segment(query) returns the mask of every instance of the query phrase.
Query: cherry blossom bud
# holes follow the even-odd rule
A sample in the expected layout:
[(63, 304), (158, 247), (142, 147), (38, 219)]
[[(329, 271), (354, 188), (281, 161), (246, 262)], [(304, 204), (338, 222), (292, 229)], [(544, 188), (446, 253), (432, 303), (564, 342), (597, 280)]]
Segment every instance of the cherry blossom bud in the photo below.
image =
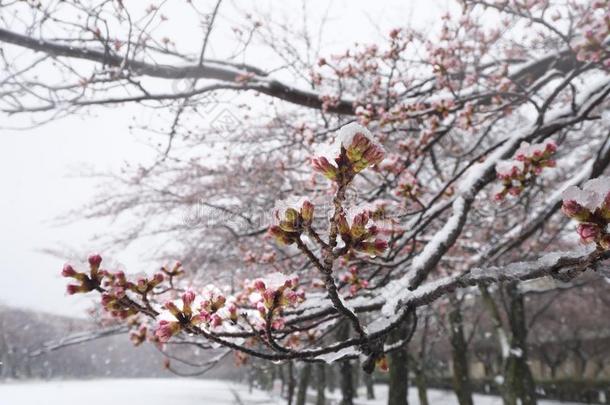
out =
[(216, 313), (212, 315), (210, 321), (210, 325), (214, 327), (217, 327), (221, 325), (223, 321), (221, 317)]
[(164, 280), (164, 275), (161, 273), (156, 273), (153, 278), (152, 283), (155, 286), (163, 282)]
[(283, 230), (280, 226), (275, 225), (270, 227), (268, 233), (279, 243), (285, 245), (289, 245), (295, 242), (294, 234), (290, 234)]
[(595, 242), (598, 238), (600, 234), (600, 230), (598, 225), (590, 223), (581, 223), (577, 228), (577, 232), (581, 238), (584, 243), (588, 243)]
[(237, 322), (238, 316), (237, 311), (237, 307), (235, 304), (231, 303), (228, 307), (230, 321)]
[(70, 284), (68, 284), (66, 288), (66, 290), (67, 294), (72, 295), (73, 295), (77, 293), (84, 292), (83, 290), (82, 292), (82, 286)]
[(190, 306), (194, 301), (196, 296), (194, 292), (190, 290), (189, 290), (182, 295), (182, 300), (184, 304), (185, 305)]
[(266, 289), (266, 285), (265, 285), (264, 281), (259, 279), (254, 282), (254, 287), (258, 290), (264, 290)]
[(337, 225), (338, 231), (341, 235), (347, 238), (349, 238), (351, 233), (350, 230), (349, 224), (348, 224), (347, 220), (343, 214), (340, 214), (338, 220)]
[(102, 261), (102, 257), (98, 254), (93, 254), (88, 257), (88, 261), (91, 267), (97, 269), (98, 269)]
[(574, 200), (564, 200), (562, 206), (562, 211), (565, 215), (578, 221), (586, 221), (591, 215), (589, 211)]
[(167, 301), (165, 304), (165, 308), (169, 310), (171, 314), (175, 317), (179, 317), (178, 316), (180, 313), (181, 312), (174, 302), (170, 301)]
[(160, 342), (164, 343), (170, 340), (172, 336), (176, 335), (181, 330), (179, 322), (172, 322), (164, 320), (160, 320), (157, 328), (155, 332), (155, 336), (159, 339)]
[(309, 201), (307, 200), (303, 202), (300, 213), (302, 218), (305, 223), (309, 224), (313, 221), (314, 208), (313, 204)]
[(388, 246), (386, 241), (376, 238), (374, 242), (361, 242), (354, 246), (355, 249), (366, 253), (372, 256), (378, 255), (382, 253), (386, 250)]
[(65, 264), (62, 270), (61, 275), (64, 277), (74, 277), (77, 273), (74, 269), (70, 264)]
[(312, 166), (315, 171), (323, 175), (327, 178), (331, 180), (336, 180), (338, 175), (338, 168), (332, 164), (324, 157), (320, 157), (316, 158), (313, 158), (311, 162), (312, 162)]
[(362, 133), (357, 133), (353, 138), (350, 145), (344, 145), (346, 149), (347, 155), (350, 161), (355, 162), (361, 160), (364, 154), (368, 149), (370, 145), (370, 142), (366, 136)]
[(369, 219), (368, 214), (366, 211), (359, 214), (354, 217), (351, 229), (351, 235), (355, 238), (359, 238), (365, 234), (365, 227)]

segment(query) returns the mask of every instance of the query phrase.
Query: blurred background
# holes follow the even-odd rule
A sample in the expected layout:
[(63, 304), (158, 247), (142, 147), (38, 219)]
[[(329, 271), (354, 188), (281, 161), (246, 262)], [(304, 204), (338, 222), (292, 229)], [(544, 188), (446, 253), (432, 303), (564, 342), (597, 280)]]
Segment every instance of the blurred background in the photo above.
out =
[[(114, 403), (222, 404), (284, 403), (301, 389), (305, 403), (341, 403), (341, 375), (347, 371), (339, 362), (307, 367), (253, 360), (242, 366), (219, 349), (177, 348), (170, 354), (149, 343), (135, 348), (127, 326), (106, 320), (89, 295), (66, 295), (61, 270), (65, 262), (85, 265), (88, 253), (101, 252), (105, 266), (131, 274), (150, 273), (179, 259), (190, 272), (189, 283), (216, 283), (231, 286), (259, 271), (246, 259), (260, 245), (239, 241), (232, 248), (225, 247), (244, 232), (262, 236), (268, 223), (263, 219), (275, 200), (292, 191), (279, 176), (277, 158), (293, 130), (301, 131), (300, 151), (308, 155), (314, 148), (308, 136), (324, 141), (326, 136), (307, 130), (307, 117), (293, 112), (297, 109), (254, 92), (217, 90), (191, 99), (115, 103), (77, 104), (82, 101), (116, 97), (111, 70), (89, 61), (71, 61), (28, 49), (0, 38), (2, 112), (0, 116), (0, 335), (0, 404), (108, 403), (101, 393), (112, 393)], [(461, 3), (447, 0), (335, 1), (179, 2), (66, 1), (0, 1), (0, 28), (34, 38), (69, 43), (66, 37), (80, 38), (73, 45), (95, 47), (98, 36), (121, 37), (128, 18), (161, 53), (146, 56), (158, 63), (192, 64), (199, 54), (202, 36), (206, 38), (205, 59), (247, 63), (272, 74), (276, 79), (309, 90), (310, 72), (322, 56), (342, 54), (354, 44), (383, 43), (394, 27), (408, 27), (429, 38), (441, 32), (443, 16), (452, 15), (459, 22)], [(610, 284), (607, 278), (586, 274), (565, 287), (543, 281), (529, 284), (523, 290), (526, 315), (528, 361), (540, 403), (610, 403)], [(467, 366), (475, 404), (501, 404), (499, 387), (502, 383), (502, 349), (495, 340), (496, 326), (484, 298), (467, 292), (421, 316), (409, 348), (409, 403), (451, 404), (464, 403), (454, 392), (456, 352), (468, 352)], [(388, 404), (387, 373), (365, 374), (353, 363), (354, 404)], [(198, 86), (190, 78), (166, 80), (135, 77), (129, 85), (146, 87), (160, 93), (178, 93)], [(495, 299), (503, 319), (511, 315), (510, 299), (500, 294)], [(92, 83), (65, 95), (61, 87), (77, 78)], [(482, 24), (490, 28), (500, 23), (502, 17), (492, 12)], [(240, 216), (246, 212), (259, 221), (244, 227)], [(291, 154), (282, 165), (297, 167), (298, 161)], [(529, 28), (511, 26), (513, 37)], [(577, 7), (578, 1), (565, 1), (564, 8)], [(217, 225), (220, 217), (230, 226)], [(14, 77), (23, 78), (16, 89)], [(601, 112), (608, 123), (608, 109)], [(121, 18), (110, 19), (114, 10)]]

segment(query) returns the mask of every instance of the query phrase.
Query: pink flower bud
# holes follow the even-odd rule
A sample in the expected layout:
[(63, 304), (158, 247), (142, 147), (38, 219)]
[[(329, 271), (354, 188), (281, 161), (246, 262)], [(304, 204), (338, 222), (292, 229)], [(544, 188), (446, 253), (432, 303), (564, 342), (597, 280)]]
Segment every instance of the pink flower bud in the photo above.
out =
[(93, 254), (88, 257), (88, 261), (91, 267), (99, 268), (100, 265), (102, 261), (102, 257), (98, 254)]
[(173, 316), (177, 317), (180, 313), (181, 312), (178, 308), (175, 303), (171, 301), (167, 301), (165, 304), (166, 309), (168, 309)]
[(157, 328), (155, 332), (155, 336), (159, 339), (160, 342), (164, 343), (170, 340), (172, 336), (176, 334), (180, 331), (180, 327), (179, 323), (175, 322), (171, 322), (164, 320), (160, 320)]
[(67, 294), (72, 295), (81, 292), (81, 286), (72, 284), (68, 284), (66, 288), (66, 290)]
[(324, 157), (319, 157), (317, 158), (312, 158), (311, 162), (314, 170), (319, 173), (331, 180), (336, 180), (338, 173), (338, 169), (333, 165)]
[(62, 270), (62, 273), (61, 273), (63, 277), (74, 277), (76, 274), (76, 272), (73, 267), (69, 264), (65, 264)]
[(213, 314), (210, 320), (210, 325), (214, 327), (217, 327), (221, 325), (223, 321), (221, 317), (216, 313), (214, 314)]
[(364, 235), (365, 231), (365, 227), (369, 219), (368, 214), (366, 211), (359, 214), (354, 217), (351, 229), (351, 236), (357, 239)]
[(266, 286), (263, 280), (259, 279), (255, 281), (254, 284), (255, 289), (260, 290), (265, 290), (266, 288)]
[(189, 290), (182, 295), (182, 300), (184, 305), (189, 306), (194, 302), (196, 296), (194, 292), (191, 290)]
[(257, 310), (263, 315), (265, 315), (267, 311), (267, 310), (263, 302), (258, 302), (256, 305)]
[(600, 235), (600, 231), (599, 227), (595, 224), (589, 223), (581, 223), (577, 228), (578, 233), (584, 243), (588, 243), (595, 242)]
[(574, 200), (564, 200), (561, 208), (563, 213), (570, 218), (573, 218), (579, 221), (584, 221), (588, 219), (590, 215), (589, 211)]
[(555, 153), (557, 149), (557, 145), (554, 141), (550, 140), (546, 142), (545, 149), (549, 154), (551, 154)]
[(307, 200), (303, 202), (301, 209), (301, 216), (303, 220), (307, 223), (311, 223), (312, 219), (313, 221), (314, 208), (313, 204), (309, 201)]

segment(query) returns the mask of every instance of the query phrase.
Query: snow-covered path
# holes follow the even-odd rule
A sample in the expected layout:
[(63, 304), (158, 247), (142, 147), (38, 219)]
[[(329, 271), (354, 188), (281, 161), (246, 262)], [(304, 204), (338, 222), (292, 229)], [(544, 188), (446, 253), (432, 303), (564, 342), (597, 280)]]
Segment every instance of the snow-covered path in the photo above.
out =
[[(249, 405), (284, 404), (285, 402), (262, 391), (254, 390), (251, 394), (244, 385), (217, 380), (177, 379), (106, 379), (104, 380), (0, 383), (0, 405), (182, 405), (219, 405), (238, 404)], [(452, 393), (435, 390), (429, 390), (429, 398), (431, 405), (453, 405), (457, 403)], [(381, 405), (386, 404), (387, 386), (376, 386), (377, 400), (365, 401), (362, 396), (355, 401), (359, 405)], [(479, 395), (475, 395), (475, 405), (501, 405), (499, 398)], [(416, 390), (409, 390), (409, 401), (410, 405), (419, 405)], [(540, 405), (555, 405), (560, 403), (549, 401), (539, 401)], [(333, 395), (328, 395), (333, 399)]]

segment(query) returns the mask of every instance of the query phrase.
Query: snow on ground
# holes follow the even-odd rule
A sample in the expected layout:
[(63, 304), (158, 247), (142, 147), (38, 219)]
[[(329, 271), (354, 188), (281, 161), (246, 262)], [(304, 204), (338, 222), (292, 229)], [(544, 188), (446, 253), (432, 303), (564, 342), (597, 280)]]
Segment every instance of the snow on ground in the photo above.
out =
[[(457, 399), (454, 393), (450, 391), (446, 391), (431, 389), (428, 392), (428, 398), (430, 405), (458, 405)], [(355, 401), (359, 405), (386, 405), (388, 389), (387, 385), (375, 385), (376, 400), (364, 400), (365, 396), (365, 389), (359, 390), (360, 398)], [(475, 394), (473, 399), (475, 405), (502, 405), (502, 400), (498, 397)], [(419, 405), (419, 400), (416, 388), (410, 388), (408, 396), (409, 401), (409, 405)], [(539, 400), (538, 405), (578, 405), (575, 403), (559, 402), (555, 401)]]
[[(106, 379), (102, 380), (32, 382), (16, 382), (0, 383), (0, 405), (184, 405), (221, 405), (236, 404), (240, 405), (275, 404), (279, 405), (286, 403), (275, 395), (255, 389), (250, 393), (245, 385), (219, 380), (183, 379)], [(428, 394), (431, 405), (452, 405), (457, 404), (454, 393), (437, 390), (429, 390)], [(364, 400), (364, 389), (359, 390), (360, 396), (354, 402), (359, 405), (381, 405), (386, 403), (387, 387), (377, 385), (375, 400)], [(501, 400), (496, 397), (475, 395), (475, 405), (501, 405)], [(416, 389), (409, 389), (409, 404), (419, 405)], [(337, 390), (334, 395), (329, 393), (329, 405), (338, 403)], [(540, 401), (539, 405), (551, 405), (560, 403), (551, 401)]]
[(255, 390), (250, 394), (246, 386), (225, 381), (215, 380), (179, 379), (107, 379), (101, 380), (34, 382), (20, 382), (0, 384), (0, 405), (166, 405), (217, 405), (239, 404), (241, 400), (244, 405), (255, 404), (282, 404), (278, 400), (271, 398), (267, 392)]

